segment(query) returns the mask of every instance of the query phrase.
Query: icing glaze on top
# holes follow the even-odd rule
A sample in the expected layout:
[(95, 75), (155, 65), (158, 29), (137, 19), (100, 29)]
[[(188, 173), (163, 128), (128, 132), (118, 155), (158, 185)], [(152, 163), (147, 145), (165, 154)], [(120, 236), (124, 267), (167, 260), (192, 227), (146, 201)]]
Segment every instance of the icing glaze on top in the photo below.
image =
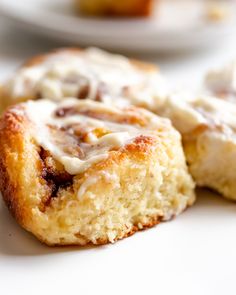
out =
[(19, 69), (13, 77), (6, 84), (6, 88), (9, 95), (13, 100), (21, 97), (25, 98), (32, 97), (48, 98), (54, 100), (61, 100), (65, 97), (88, 98), (93, 100), (105, 102), (107, 104), (115, 104), (122, 106), (131, 104), (145, 106), (152, 109), (164, 99), (166, 92), (166, 86), (164, 80), (155, 68), (144, 70), (134, 64), (126, 57), (109, 53), (96, 48), (89, 48), (81, 51), (63, 50), (49, 55), (44, 59), (40, 63)]
[(231, 135), (235, 134), (236, 128), (236, 106), (231, 102), (226, 101), (213, 97), (208, 96), (200, 97), (193, 97), (176, 94), (178, 95), (173, 95), (168, 98), (163, 108), (160, 112), (161, 115), (167, 117), (171, 119), (175, 127), (183, 134), (191, 132), (199, 126), (205, 126), (209, 129), (216, 131), (223, 136), (227, 134)]
[(162, 130), (162, 132), (171, 128), (169, 120), (160, 118), (145, 110), (139, 109), (132, 110), (132, 108), (127, 110), (105, 105), (105, 104), (88, 100), (78, 100), (73, 98), (69, 98), (59, 103), (44, 99), (36, 101), (29, 101), (23, 104), (27, 116), (35, 126), (33, 136), (38, 144), (46, 150), (57, 160), (62, 164), (68, 173), (74, 175), (83, 172), (93, 164), (106, 159), (109, 155), (109, 151), (120, 149), (140, 136), (149, 136), (153, 137), (157, 136), (158, 130)]

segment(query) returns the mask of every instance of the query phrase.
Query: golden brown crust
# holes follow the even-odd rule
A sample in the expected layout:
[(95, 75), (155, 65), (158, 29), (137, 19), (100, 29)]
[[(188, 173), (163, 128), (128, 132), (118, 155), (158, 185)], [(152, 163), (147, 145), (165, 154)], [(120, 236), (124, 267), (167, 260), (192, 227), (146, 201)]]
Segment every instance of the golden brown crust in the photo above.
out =
[[(45, 158), (48, 154), (42, 154), (42, 148), (36, 144), (33, 135), (36, 130), (25, 114), (23, 104), (11, 108), (6, 112), (0, 122), (0, 187), (5, 201), (10, 211), (19, 223), (26, 229), (36, 235), (38, 239), (49, 245), (70, 245), (103, 244), (125, 238), (140, 230), (153, 226), (161, 221), (165, 213), (153, 213), (149, 215), (144, 209), (140, 209), (144, 217), (137, 215), (131, 223), (121, 220), (118, 224), (114, 236), (109, 235), (109, 230), (105, 228), (105, 234), (100, 234), (96, 229), (94, 238), (89, 231), (88, 222), (93, 227), (93, 221), (97, 220), (96, 226), (106, 223), (112, 215), (123, 216), (123, 213), (117, 212), (112, 198), (117, 198), (117, 207), (121, 206), (120, 198), (124, 197), (124, 202), (128, 202), (125, 206), (132, 206), (132, 197), (141, 199), (136, 204), (142, 204), (144, 196), (140, 195), (139, 191), (148, 192), (146, 186), (150, 188), (150, 205), (154, 201), (151, 192), (159, 181), (155, 173), (160, 173), (159, 166), (154, 165), (157, 160), (167, 170), (163, 176), (169, 178), (163, 181), (169, 186), (166, 192), (165, 186), (160, 190), (164, 193), (163, 201), (166, 202), (165, 198), (171, 187), (170, 183), (173, 183), (174, 192), (170, 196), (174, 199), (168, 206), (176, 204), (177, 208), (170, 207), (171, 216), (177, 214), (187, 206), (192, 204), (194, 200), (193, 184), (187, 172), (179, 141), (179, 137), (175, 138), (176, 132), (170, 127), (170, 135), (161, 134), (157, 139), (149, 136), (139, 136), (132, 142), (126, 145), (124, 149), (115, 150), (111, 151), (108, 158), (88, 168), (85, 173), (73, 176), (68, 185), (64, 185), (69, 179), (59, 176), (58, 170), (61, 174), (61, 168), (56, 165), (56, 172), (49, 171), (49, 177), (45, 177), (45, 168), (48, 169)], [(90, 199), (89, 195), (83, 194), (80, 198), (76, 197), (82, 185), (94, 177), (99, 180), (94, 185), (92, 182), (89, 192), (97, 197)], [(81, 224), (76, 231), (70, 227), (71, 220), (67, 221), (75, 212), (81, 212)], [(106, 217), (106, 210), (95, 209), (98, 201), (103, 206), (111, 205), (110, 213)], [(120, 179), (116, 184), (114, 178), (105, 179), (101, 173), (118, 176)], [(87, 210), (94, 210), (96, 216), (88, 220)], [(110, 193), (117, 190), (117, 183), (120, 187), (118, 193), (111, 197)], [(180, 174), (177, 181), (175, 171), (177, 166)], [(147, 173), (144, 179), (143, 173), (146, 169)], [(67, 232), (73, 230), (69, 237)], [(177, 165), (172, 169), (170, 165)], [(53, 235), (59, 232), (59, 236)], [(133, 182), (138, 184), (133, 186)], [(173, 148), (176, 144), (177, 149)], [(148, 181), (143, 188), (141, 187)], [(68, 207), (70, 203), (72, 207)]]
[[(3, 197), (10, 211), (17, 220), (24, 227), (30, 219), (30, 215), (27, 209), (27, 203), (23, 195), (25, 194), (24, 189), (21, 187), (26, 184), (25, 181), (28, 181), (30, 177), (34, 177), (38, 178), (38, 181), (43, 183), (39, 176), (38, 170), (41, 165), (39, 158), (33, 158), (29, 160), (27, 156), (28, 149), (28, 145), (34, 143), (30, 143), (32, 139), (28, 135), (26, 130), (29, 123), (27, 118), (10, 111), (7, 111), (1, 120), (0, 127), (0, 138), (1, 146), (0, 150), (1, 154), (0, 161), (0, 185)], [(26, 179), (24, 179), (25, 171), (25, 165), (29, 164), (33, 166), (38, 169), (27, 171), (27, 173), (34, 172)], [(17, 109), (21, 112), (21, 107)], [(32, 184), (36, 181), (34, 180), (30, 183)], [(37, 154), (36, 150), (33, 154)]]
[[(162, 220), (162, 218), (157, 216), (158, 217), (153, 217), (148, 223), (144, 224), (142, 224), (142, 228), (140, 228), (137, 226), (136, 225), (132, 227), (130, 231), (128, 232), (123, 236), (114, 240), (114, 242), (116, 242), (125, 238), (127, 238), (133, 235), (139, 231), (141, 231), (149, 229), (159, 224)], [(107, 239), (98, 239), (95, 244), (91, 242), (89, 242), (85, 245), (81, 245), (83, 246), (87, 246), (92, 245), (99, 246), (108, 244), (111, 242)], [(73, 244), (64, 244), (64, 245), (60, 243), (61, 244), (49, 244), (44, 240), (39, 240), (43, 243), (47, 243), (46, 244), (51, 247), (58, 246), (75, 246), (79, 245), (77, 243)]]
[[(19, 183), (18, 174), (20, 175), (24, 173), (23, 168), (26, 166), (24, 154), (27, 143), (27, 139), (30, 127), (30, 123), (25, 116), (20, 115), (10, 110), (5, 113), (0, 123), (0, 151), (1, 155), (0, 160), (0, 186), (4, 200), (9, 210), (19, 223), (20, 224), (27, 229), (32, 217), (28, 209), (23, 196), (25, 192), (21, 190), (24, 183)], [(135, 142), (128, 145), (124, 153), (119, 152), (115, 152), (105, 161), (98, 164), (94, 167), (88, 169), (87, 174), (94, 173), (94, 168), (102, 171), (111, 165), (115, 164), (120, 165), (127, 154), (131, 154), (133, 158), (137, 158), (141, 160), (147, 157), (149, 151), (153, 144), (153, 139), (146, 137), (140, 137), (135, 140)], [(34, 167), (38, 181), (43, 187), (43, 194), (51, 190), (41, 177), (43, 166), (40, 161), (38, 154), (36, 158), (29, 164)], [(160, 217), (155, 217), (146, 224), (142, 224), (142, 229), (151, 227), (158, 223), (159, 223)], [(125, 234), (122, 238), (132, 235), (140, 229), (137, 226), (133, 226), (130, 231)], [(107, 244), (109, 240), (99, 239), (96, 242), (97, 245)], [(19, 112), (22, 111), (21, 107), (15, 107)], [(47, 243), (48, 242), (38, 237), (43, 242)], [(22, 159), (18, 157), (23, 153)], [(16, 164), (16, 160), (16, 156), (19, 158)], [(50, 206), (49, 202), (46, 206)], [(30, 142), (33, 139), (29, 139)]]

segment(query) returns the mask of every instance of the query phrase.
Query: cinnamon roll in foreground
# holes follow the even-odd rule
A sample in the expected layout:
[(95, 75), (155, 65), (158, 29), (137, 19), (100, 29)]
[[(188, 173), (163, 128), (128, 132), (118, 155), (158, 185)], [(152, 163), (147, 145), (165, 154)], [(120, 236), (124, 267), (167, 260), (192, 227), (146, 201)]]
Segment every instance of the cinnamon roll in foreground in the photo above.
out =
[(48, 100), (31, 101), (13, 106), (6, 111), (0, 122), (0, 187), (5, 201), (9, 209), (19, 223), (43, 242), (49, 245), (71, 245), (102, 244), (119, 240), (147, 227), (151, 227), (163, 220), (167, 220), (180, 213), (195, 200), (193, 181), (188, 173), (182, 148), (180, 135), (171, 125), (170, 120), (160, 118), (145, 110), (133, 107), (117, 108), (88, 100), (67, 99), (59, 103)]

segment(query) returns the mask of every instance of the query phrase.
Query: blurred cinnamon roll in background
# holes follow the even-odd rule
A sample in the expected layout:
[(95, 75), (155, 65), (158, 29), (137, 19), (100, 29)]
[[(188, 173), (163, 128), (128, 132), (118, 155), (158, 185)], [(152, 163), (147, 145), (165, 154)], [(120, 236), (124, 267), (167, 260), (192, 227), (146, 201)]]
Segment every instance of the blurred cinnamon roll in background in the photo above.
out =
[(148, 16), (151, 14), (154, 2), (153, 0), (122, 0), (118, 1), (108, 0), (74, 0), (76, 9), (81, 13), (86, 15), (101, 16), (114, 16), (121, 17), (130, 16), (134, 17), (141, 16)]

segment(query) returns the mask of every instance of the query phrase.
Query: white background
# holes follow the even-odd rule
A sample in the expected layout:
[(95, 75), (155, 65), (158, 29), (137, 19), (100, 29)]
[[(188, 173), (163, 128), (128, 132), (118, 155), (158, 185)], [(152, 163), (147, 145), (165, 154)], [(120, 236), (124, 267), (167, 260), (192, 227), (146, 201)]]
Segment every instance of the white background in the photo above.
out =
[[(225, 200), (220, 197), (209, 192), (201, 191), (195, 205), (173, 221), (161, 224), (154, 228), (137, 234), (113, 245), (85, 248), (49, 248), (41, 244), (30, 235), (20, 228), (9, 214), (4, 205), (0, 202), (0, 295), (17, 294), (103, 294), (179, 294), (184, 295), (215, 294), (236, 294), (236, 204)], [(236, 57), (236, 36), (232, 36), (229, 40), (219, 40), (217, 48), (210, 48), (199, 51), (152, 56), (138, 55), (144, 59), (158, 63), (163, 71), (175, 85), (197, 86), (204, 72), (210, 67)], [(0, 23), (0, 79), (4, 79), (21, 63), (29, 57), (52, 48), (64, 45), (30, 35), (10, 25), (1, 18)]]

